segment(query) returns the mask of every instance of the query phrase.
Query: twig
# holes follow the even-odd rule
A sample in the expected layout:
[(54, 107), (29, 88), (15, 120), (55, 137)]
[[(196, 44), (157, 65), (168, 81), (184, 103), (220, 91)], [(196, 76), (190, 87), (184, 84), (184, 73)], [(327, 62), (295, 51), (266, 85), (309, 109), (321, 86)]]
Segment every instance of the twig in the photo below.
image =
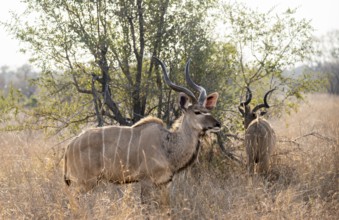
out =
[(313, 136), (317, 138), (325, 140), (329, 142), (333, 142), (335, 143), (338, 141), (335, 138), (327, 137), (318, 133), (319, 132), (312, 132), (305, 134), (290, 140), (278, 140), (278, 142), (286, 142), (295, 144), (299, 146), (301, 144), (296, 141), (298, 140), (309, 136)]
[(307, 134), (306, 134), (302, 136), (296, 138), (295, 141), (301, 138), (309, 136), (313, 136), (318, 138), (321, 139), (331, 142), (336, 142), (336, 139), (335, 138), (327, 137), (318, 133), (319, 132), (312, 132)]
[(227, 137), (233, 137), (235, 139), (239, 140), (244, 141), (244, 138), (243, 137), (239, 137), (237, 134), (233, 134), (225, 133), (227, 134), (223, 134)]
[(300, 146), (300, 144), (294, 140), (278, 140), (278, 142), (285, 143), (290, 143)]
[[(217, 133), (217, 138), (218, 144), (221, 150), (224, 154), (224, 155), (230, 159), (235, 161), (241, 165), (244, 165), (243, 161), (239, 159), (233, 154), (231, 152), (227, 151), (223, 143), (224, 143), (223, 141), (220, 133)], [(232, 137), (237, 137), (238, 139), (237, 135), (232, 135)], [(227, 137), (227, 134), (226, 135)]]

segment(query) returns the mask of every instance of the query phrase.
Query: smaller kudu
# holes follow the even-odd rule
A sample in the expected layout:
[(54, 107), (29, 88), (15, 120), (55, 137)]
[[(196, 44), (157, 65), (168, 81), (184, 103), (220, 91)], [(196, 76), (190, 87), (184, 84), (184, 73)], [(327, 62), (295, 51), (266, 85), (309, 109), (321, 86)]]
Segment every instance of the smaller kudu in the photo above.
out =
[(252, 96), (251, 90), (247, 87), (246, 98), (246, 102), (241, 102), (238, 108), (244, 119), (245, 135), (245, 144), (247, 156), (247, 167), (249, 174), (253, 175), (254, 171), (254, 165), (257, 164), (258, 166), (258, 174), (265, 174), (268, 172), (270, 156), (275, 147), (276, 142), (276, 138), (275, 133), (271, 126), (265, 119), (260, 116), (266, 115), (266, 111), (260, 112), (256, 112), (262, 108), (268, 108), (270, 107), (267, 102), (267, 98), (270, 93), (276, 89), (269, 90), (264, 97), (264, 103), (256, 106), (251, 110), (249, 103), (251, 102)]
[[(78, 136), (69, 144), (66, 150), (64, 160), (64, 179), (67, 185), (74, 181), (86, 191), (96, 186), (99, 180), (107, 180), (117, 184), (121, 184), (135, 182), (140, 182), (141, 188), (141, 199), (142, 203), (148, 203), (152, 194), (153, 188), (161, 188), (164, 190), (168, 190), (167, 184), (171, 182), (174, 174), (188, 167), (195, 161), (200, 147), (199, 138), (207, 132), (219, 132), (221, 125), (209, 112), (217, 105), (218, 93), (213, 93), (207, 96), (204, 88), (194, 83), (189, 76), (189, 67), (190, 61), (187, 62), (185, 70), (186, 78), (187, 83), (200, 93), (198, 100), (195, 96), (189, 89), (175, 84), (170, 80), (164, 63), (158, 59), (154, 58), (161, 66), (165, 83), (173, 90), (179, 92), (179, 105), (183, 111), (183, 118), (178, 128), (174, 131), (166, 129), (162, 120), (152, 117), (148, 117), (139, 121), (131, 127), (123, 126), (108, 126), (89, 129)], [(167, 206), (169, 202), (169, 195), (165, 191), (164, 195), (168, 198), (161, 198)]]

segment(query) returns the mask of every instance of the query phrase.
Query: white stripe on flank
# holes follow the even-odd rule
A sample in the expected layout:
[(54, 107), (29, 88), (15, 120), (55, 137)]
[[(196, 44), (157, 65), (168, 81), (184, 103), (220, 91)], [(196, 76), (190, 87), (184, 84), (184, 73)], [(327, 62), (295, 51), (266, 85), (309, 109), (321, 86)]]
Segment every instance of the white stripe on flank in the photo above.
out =
[[(72, 147), (71, 151), (72, 149), (72, 154), (73, 160), (71, 160), (73, 167), (72, 165), (72, 169), (74, 166), (74, 172), (77, 173), (77, 170), (75, 166), (76, 164), (75, 160), (76, 162), (75, 155), (74, 151), (76, 147), (75, 148), (75, 143), (74, 145), (73, 143)], [(72, 173), (73, 169), (72, 171), (69, 172)]]
[(106, 149), (105, 144), (105, 129), (103, 128), (101, 129), (102, 135), (102, 159), (103, 169), (105, 169), (105, 152), (106, 151), (105, 147)]
[(144, 150), (142, 151), (143, 153), (145, 166), (147, 175), (151, 174), (149, 172), (147, 158)]
[[(90, 150), (91, 147), (90, 142), (90, 136), (91, 132), (88, 132), (87, 139), (87, 150)], [(81, 156), (80, 156), (80, 163), (83, 169), (83, 171), (86, 176), (87, 179), (88, 171), (86, 174), (85, 171), (84, 162)], [(81, 155), (81, 150), (79, 147), (80, 154)], [(89, 157), (89, 162), (91, 161)]]
[(119, 134), (117, 142), (115, 148), (114, 158), (112, 166), (113, 165), (114, 166), (116, 158), (117, 150), (119, 146), (120, 142), (119, 144), (122, 130), (122, 128), (119, 128)]
[(77, 158), (75, 150), (78, 149), (79, 149), (79, 160), (81, 160), (81, 154), (80, 156), (81, 152), (80, 154), (81, 150), (80, 152), (81, 142), (82, 138), (79, 138), (78, 142), (78, 146), (76, 147), (77, 146), (73, 145), (73, 157), (74, 158), (73, 163), (75, 170), (76, 173), (79, 173), (78, 167)]
[(141, 134), (142, 134), (140, 131), (139, 135), (140, 133), (139, 138), (138, 144), (137, 155), (137, 161), (138, 167), (140, 164), (140, 160), (139, 159), (140, 155), (140, 151), (141, 139)]
[(133, 139), (133, 129), (129, 129), (131, 130), (131, 134), (128, 146), (127, 157), (127, 159), (126, 168), (129, 169), (128, 167), (129, 165), (129, 161), (130, 147), (131, 143)]

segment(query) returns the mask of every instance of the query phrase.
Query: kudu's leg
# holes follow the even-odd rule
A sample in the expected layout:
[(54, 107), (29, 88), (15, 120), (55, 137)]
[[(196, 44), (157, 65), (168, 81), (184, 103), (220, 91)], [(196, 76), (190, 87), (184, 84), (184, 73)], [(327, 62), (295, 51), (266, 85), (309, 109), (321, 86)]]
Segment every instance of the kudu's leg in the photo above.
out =
[(266, 175), (268, 173), (269, 165), (269, 155), (265, 155), (261, 158), (260, 159), (258, 166), (258, 173), (264, 175)]
[(158, 212), (160, 207), (161, 212), (166, 214), (164, 215), (169, 216), (170, 216), (170, 199), (169, 190), (170, 184), (161, 184), (157, 186), (152, 182), (149, 180), (142, 180), (144, 181), (140, 181), (141, 187), (141, 202), (144, 206), (145, 204), (145, 209), (143, 210), (143, 214), (147, 216), (151, 213), (154, 212)]
[(254, 160), (249, 157), (247, 165), (247, 169), (249, 174), (252, 175), (254, 174)]
[(145, 207), (143, 210), (143, 214), (147, 216), (148, 216), (150, 212), (153, 212), (156, 208), (157, 204), (154, 203), (154, 190), (155, 186), (151, 180), (145, 179), (147, 180), (144, 180), (140, 181), (141, 191), (141, 201), (142, 205), (145, 205)]
[(159, 198), (158, 199), (160, 207), (163, 213), (164, 213), (168, 216), (172, 215), (171, 214), (170, 203), (170, 189), (171, 183), (167, 183), (169, 184), (163, 184), (157, 187), (159, 192), (158, 195)]
[(85, 193), (93, 189), (97, 184), (98, 183), (97, 178), (92, 178), (94, 179), (87, 180), (83, 180), (79, 181), (79, 184), (80, 192)]
[(255, 154), (254, 151), (253, 146), (251, 146), (251, 143), (247, 143), (246, 149), (247, 155), (247, 167), (248, 173), (249, 175), (253, 175), (254, 173)]

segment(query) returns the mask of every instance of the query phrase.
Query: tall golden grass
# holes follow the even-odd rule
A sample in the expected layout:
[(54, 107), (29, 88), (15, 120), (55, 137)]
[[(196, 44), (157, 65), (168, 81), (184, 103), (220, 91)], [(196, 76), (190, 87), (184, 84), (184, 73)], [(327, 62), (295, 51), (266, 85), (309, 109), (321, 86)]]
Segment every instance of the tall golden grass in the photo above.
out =
[[(214, 148), (214, 152), (212, 159), (203, 151), (199, 158), (199, 162), (189, 169), (180, 173), (174, 177), (171, 187), (171, 219), (337, 219), (339, 215), (338, 171), (339, 161), (339, 97), (324, 95), (309, 95), (307, 103), (301, 105), (299, 111), (271, 122), (278, 136), (277, 150), (272, 157), (271, 175), (267, 178), (258, 177), (251, 179), (247, 176), (245, 167), (227, 159), (220, 152), (219, 148)], [(142, 211), (143, 207), (140, 203), (138, 184), (116, 185), (103, 183), (90, 193), (84, 194), (78, 194), (71, 188), (66, 187), (62, 178), (62, 159), (64, 144), (56, 145), (57, 140), (45, 139), (42, 134), (29, 131), (0, 134), (0, 219), (143, 219)], [(159, 210), (151, 214), (151, 218), (158, 219), (164, 219), (169, 218)]]

